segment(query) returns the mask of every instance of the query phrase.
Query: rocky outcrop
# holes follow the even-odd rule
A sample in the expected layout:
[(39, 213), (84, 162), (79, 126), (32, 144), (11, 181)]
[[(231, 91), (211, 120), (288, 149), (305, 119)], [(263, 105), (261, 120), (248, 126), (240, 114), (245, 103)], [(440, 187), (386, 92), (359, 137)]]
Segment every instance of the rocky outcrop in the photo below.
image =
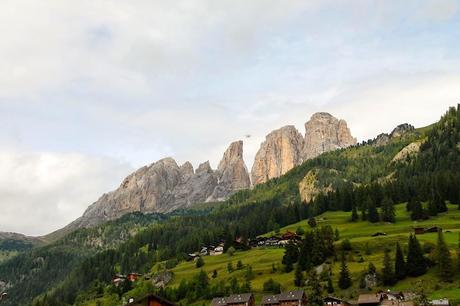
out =
[(306, 131), (302, 156), (304, 160), (310, 159), (329, 151), (347, 147), (356, 144), (357, 140), (351, 134), (346, 122), (344, 120), (340, 120), (325, 112), (321, 112), (313, 115), (309, 121), (305, 123), (305, 129)]
[(272, 178), (278, 177), (284, 174), (295, 166), (301, 163), (302, 159), (301, 155), (301, 151), (304, 145), (303, 137), (297, 130), (295, 127), (290, 125), (271, 132), (266, 137), (255, 157), (255, 160), (251, 171), (252, 181), (254, 185), (265, 182)]
[(192, 164), (188, 162), (179, 167), (173, 158), (164, 158), (148, 166), (142, 167), (124, 179), (119, 188), (102, 196), (86, 210), (82, 217), (70, 224), (70, 228), (88, 227), (93, 226), (105, 221), (116, 219), (127, 213), (136, 212), (141, 212), (145, 213), (156, 212), (166, 213), (177, 209), (189, 207), (196, 203), (221, 200), (227, 197), (236, 191), (250, 187), (250, 181), (248, 172), (243, 160), (243, 145), (242, 140), (231, 144), (225, 153), (216, 172), (212, 169), (208, 161), (203, 163), (194, 171)]
[(393, 163), (398, 162), (403, 162), (407, 161), (408, 157), (416, 155), (420, 150), (422, 143), (421, 141), (417, 142), (414, 142), (409, 144), (396, 154), (392, 160)]
[(404, 136), (408, 134), (414, 133), (416, 132), (415, 127), (407, 123), (403, 123), (405, 124), (398, 125), (390, 134), (390, 136), (391, 138), (400, 137)]
[(206, 201), (219, 201), (225, 199), (230, 194), (236, 191), (249, 188), (251, 184), (248, 171), (243, 159), (243, 141), (238, 141), (232, 143), (226, 151), (220, 163), (216, 172), (218, 183), (212, 194)]
[(304, 137), (300, 134), (294, 126), (286, 126), (272, 132), (266, 136), (266, 140), (262, 143), (260, 148), (256, 155), (251, 174), (252, 176), (252, 183), (255, 185), (265, 182), (272, 178), (278, 177), (284, 174), (295, 166), (300, 164), (304, 161), (315, 157), (325, 152), (350, 146), (356, 144), (356, 139), (352, 137), (346, 122), (338, 119), (327, 113), (315, 113), (305, 125), (306, 132)]
[(317, 187), (317, 169), (313, 169), (308, 171), (304, 178), (300, 181), (299, 186), (299, 191), (300, 197), (302, 202), (309, 202), (315, 199), (318, 194), (322, 193), (326, 193), (333, 190), (331, 186), (323, 187)]
[(393, 138), (398, 138), (405, 137), (409, 135), (416, 134), (417, 132), (413, 125), (406, 123), (398, 125), (395, 129), (394, 127), (393, 131), (389, 134), (385, 133), (380, 134), (373, 140), (372, 141), (372, 145), (376, 147), (387, 145)]

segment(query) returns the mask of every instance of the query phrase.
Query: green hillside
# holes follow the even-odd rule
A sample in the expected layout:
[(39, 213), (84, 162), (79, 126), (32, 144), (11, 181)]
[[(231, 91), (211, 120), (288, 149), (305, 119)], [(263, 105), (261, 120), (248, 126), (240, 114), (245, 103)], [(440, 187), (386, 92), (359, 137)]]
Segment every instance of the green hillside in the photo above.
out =
[[(350, 223), (350, 213), (338, 212), (327, 212), (317, 217), (318, 227), (329, 225), (340, 231), (340, 239), (334, 243), (338, 250), (344, 239), (350, 240), (352, 247), (352, 251), (348, 252), (348, 266), (355, 284), (351, 289), (341, 290), (336, 285), (340, 267), (340, 263), (332, 258), (328, 260), (332, 265), (333, 281), (336, 289), (334, 295), (343, 297), (351, 300), (356, 299), (358, 294), (368, 291), (359, 288), (359, 276), (367, 268), (370, 261), (380, 270), (382, 268), (384, 247), (394, 249), (396, 242), (399, 241), (406, 253), (408, 238), (414, 227), (424, 227), (439, 226), (444, 229), (446, 241), (452, 249), (456, 249), (459, 241), (460, 227), (460, 211), (457, 205), (449, 205), (449, 211), (429, 220), (419, 222), (411, 220), (404, 204), (395, 205), (396, 211), (396, 224), (371, 223), (363, 221)], [(177, 288), (183, 280), (191, 282), (200, 270), (205, 271), (209, 278), (211, 286), (222, 282), (229, 283), (231, 278), (237, 278), (240, 283), (244, 283), (248, 265), (252, 267), (254, 277), (251, 281), (251, 287), (256, 296), (256, 301), (260, 300), (263, 294), (269, 294), (263, 290), (263, 284), (270, 279), (280, 283), (284, 290), (295, 289), (294, 280), (294, 271), (287, 273), (283, 272), (281, 261), (284, 254), (284, 248), (274, 247), (259, 247), (246, 251), (238, 251), (232, 257), (227, 254), (215, 256), (204, 256), (204, 267), (197, 268), (195, 261), (183, 261), (169, 271), (173, 272), (174, 278), (167, 286)], [(451, 283), (445, 283), (437, 288), (436, 268), (431, 268), (428, 273), (418, 279), (424, 282), (426, 291), (431, 298), (446, 297), (453, 301), (460, 302), (460, 275)], [(408, 278), (392, 286), (377, 285), (373, 290), (388, 289), (405, 291), (414, 289), (414, 278)], [(437, 233), (428, 233), (416, 236), (422, 245), (436, 244)], [(295, 232), (300, 227), (310, 230), (306, 219), (297, 223), (281, 228), (280, 233), (291, 231)], [(141, 280), (132, 291), (127, 292), (125, 296), (142, 295), (142, 289), (151, 289)], [(151, 270), (152, 275), (162, 270), (165, 262), (155, 265)], [(371, 237), (375, 232), (386, 232), (387, 236)], [(231, 274), (227, 269), (229, 262), (236, 268)], [(244, 267), (236, 270), (238, 260), (242, 262)], [(200, 305), (206, 300), (198, 300), (193, 304)], [(217, 271), (217, 277), (212, 277), (214, 271)], [(272, 232), (263, 236), (276, 235)], [(434, 256), (431, 252), (426, 256)], [(274, 265), (277, 271), (272, 271)]]

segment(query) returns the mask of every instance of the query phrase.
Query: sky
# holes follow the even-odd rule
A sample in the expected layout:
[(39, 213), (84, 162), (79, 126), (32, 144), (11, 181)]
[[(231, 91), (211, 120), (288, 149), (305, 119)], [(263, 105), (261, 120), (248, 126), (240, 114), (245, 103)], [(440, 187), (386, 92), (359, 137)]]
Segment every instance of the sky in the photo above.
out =
[(137, 168), (168, 156), (175, 158), (179, 164), (189, 160), (195, 166), (208, 159), (215, 168), (230, 142), (243, 139), (246, 165), (250, 168), (259, 145), (271, 130), (293, 123), (304, 134), (304, 124), (314, 112), (325, 111), (347, 121), (353, 135), (361, 141), (392, 130), (398, 124), (407, 122), (419, 127), (433, 123), (450, 107), (460, 102), (460, 0), (355, 1), (235, 0), (118, 1), (86, 0), (2, 0), (0, 4), (0, 230), (42, 235), (62, 227), (81, 215), (88, 206), (104, 193), (116, 188), (124, 177)]

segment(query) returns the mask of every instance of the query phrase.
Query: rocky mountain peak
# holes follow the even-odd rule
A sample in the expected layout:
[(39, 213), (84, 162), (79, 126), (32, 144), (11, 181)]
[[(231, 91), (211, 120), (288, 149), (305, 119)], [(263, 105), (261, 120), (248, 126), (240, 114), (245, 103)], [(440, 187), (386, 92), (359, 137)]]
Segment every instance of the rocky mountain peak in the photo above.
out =
[(390, 136), (391, 138), (396, 137), (400, 137), (410, 133), (414, 133), (415, 132), (415, 128), (414, 126), (407, 123), (405, 123), (397, 126), (390, 134)]
[(217, 201), (225, 199), (229, 195), (236, 191), (249, 188), (251, 184), (248, 171), (243, 159), (243, 143), (241, 140), (231, 143), (225, 152), (216, 172), (218, 183), (212, 195), (208, 199), (208, 201)]
[(198, 166), (198, 167), (195, 174), (210, 173), (214, 172), (213, 171), (209, 162), (210, 161), (206, 161), (202, 163)]
[(223, 157), (218, 166), (218, 170), (221, 171), (224, 169), (235, 160), (242, 159), (243, 157), (243, 141), (239, 140), (239, 141), (232, 142), (225, 152), (224, 153)]
[(304, 146), (302, 154), (304, 160), (313, 158), (325, 152), (341, 148), (344, 148), (356, 144), (356, 138), (352, 137), (352, 136), (346, 122), (344, 120), (340, 120), (325, 112), (319, 112), (321, 113), (316, 113), (311, 116), (310, 120), (305, 123), (305, 133)]
[(289, 125), (273, 131), (267, 135), (265, 140), (261, 145), (255, 157), (255, 160), (251, 171), (252, 179), (252, 183), (255, 185), (265, 182), (272, 178), (281, 176), (301, 162), (301, 158), (300, 153), (303, 146), (303, 137), (294, 126)]
[(299, 133), (295, 127), (291, 125), (283, 127), (268, 134), (265, 141), (261, 145), (259, 150), (256, 155), (252, 170), (252, 182), (254, 185), (262, 183), (272, 178), (278, 177), (284, 174), (295, 166), (308, 159), (313, 158), (325, 152), (336, 149), (345, 147), (356, 144), (356, 139), (352, 137), (346, 122), (338, 119), (326, 112), (320, 112), (312, 115), (309, 121), (305, 123), (305, 128), (306, 132), (304, 137)]

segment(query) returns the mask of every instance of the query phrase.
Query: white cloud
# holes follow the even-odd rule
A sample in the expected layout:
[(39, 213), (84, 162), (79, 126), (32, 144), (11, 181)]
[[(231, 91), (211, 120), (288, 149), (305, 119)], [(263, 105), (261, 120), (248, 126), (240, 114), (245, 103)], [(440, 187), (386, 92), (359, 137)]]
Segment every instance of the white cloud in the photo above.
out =
[(46, 234), (67, 224), (81, 215), (88, 205), (95, 201), (101, 195), (101, 191), (109, 191), (117, 186), (123, 177), (127, 175), (132, 169), (126, 164), (112, 159), (87, 156), (78, 154), (40, 153), (26, 153), (13, 150), (1, 150), (0, 155), (0, 206), (0, 231), (14, 231), (32, 235), (39, 235)]

